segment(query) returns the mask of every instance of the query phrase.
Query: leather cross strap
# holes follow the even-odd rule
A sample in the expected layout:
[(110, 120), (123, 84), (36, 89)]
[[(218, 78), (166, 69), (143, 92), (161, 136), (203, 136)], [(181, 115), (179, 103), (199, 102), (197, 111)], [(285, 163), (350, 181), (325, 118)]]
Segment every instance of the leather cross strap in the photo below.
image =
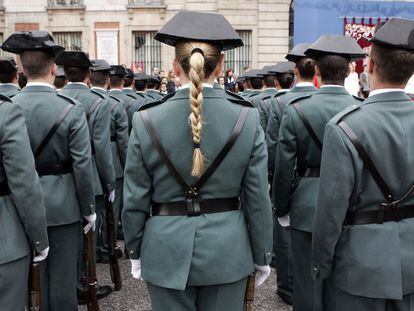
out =
[(280, 123), (284, 112), (284, 108), (285, 109), (280, 100), (278, 97), (275, 97), (276, 103), (277, 103), (281, 113), (280, 116)]
[(302, 109), (298, 103), (293, 103), (292, 105), (298, 114), (301, 120), (308, 132), (314, 142), (321, 151), (322, 149), (322, 144), (305, 115)]
[(394, 202), (394, 197), (385, 181), (376, 167), (371, 158), (355, 133), (344, 121), (340, 121), (338, 125), (344, 132), (354, 146), (358, 152), (359, 156), (360, 156), (371, 175), (383, 194), (385, 199), (389, 202)]
[(42, 152), (48, 143), (55, 133), (58, 128), (64, 120), (70, 111), (74, 106), (73, 104), (68, 104), (64, 109), (47, 134), (34, 153), (34, 159), (36, 160)]
[(111, 111), (112, 112), (120, 103), (116, 101), (112, 104), (110, 112)]
[(86, 115), (88, 122), (90, 117), (96, 109), (103, 100), (102, 98), (98, 98), (90, 108), (87, 113)]
[(155, 129), (152, 121), (147, 110), (143, 110), (140, 112), (145, 126), (148, 132), (152, 142), (170, 171), (177, 181), (186, 192), (186, 196), (196, 198), (201, 187), (209, 180), (231, 149), (238, 137), (246, 121), (249, 109), (248, 107), (243, 107), (235, 126), (226, 144), (219, 153), (215, 160), (212, 163), (194, 186), (190, 186), (185, 180), (172, 162), (164, 148)]

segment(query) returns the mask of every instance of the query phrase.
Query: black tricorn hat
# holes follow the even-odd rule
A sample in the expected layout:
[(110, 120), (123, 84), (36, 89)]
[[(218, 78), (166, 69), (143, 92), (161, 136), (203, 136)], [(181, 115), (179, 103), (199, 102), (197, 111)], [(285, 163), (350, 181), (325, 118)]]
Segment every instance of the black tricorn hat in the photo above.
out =
[(134, 78), (134, 74), (132, 70), (128, 68), (125, 68), (126, 73), (126, 77), (132, 79)]
[(0, 59), (0, 73), (9, 73), (16, 72), (18, 69), (18, 67), (14, 59)]
[(289, 61), (296, 63), (302, 59), (308, 57), (305, 55), (305, 51), (307, 51), (311, 44), (309, 43), (299, 43), (301, 44), (297, 44), (291, 51), (289, 51), (285, 58)]
[(247, 79), (254, 78), (262, 78), (263, 76), (263, 71), (259, 69), (251, 69), (251, 70), (244, 72), (243, 76)]
[(263, 76), (274, 75), (276, 71), (275, 71), (277, 67), (276, 65), (268, 65), (270, 66), (265, 66), (262, 68), (261, 73)]
[(295, 63), (287, 61), (283, 61), (277, 63), (274, 69), (272, 69), (274, 73), (279, 74), (284, 74), (289, 73), (287, 74), (292, 74), (294, 73)]
[(56, 59), (55, 62), (58, 66), (69, 67), (88, 68), (93, 66), (92, 62), (89, 59), (86, 53), (79, 51), (65, 51), (61, 53), (60, 53)]
[(168, 45), (174, 46), (181, 41), (195, 41), (206, 42), (219, 45), (223, 51), (243, 46), (242, 40), (231, 24), (227, 21), (223, 15), (215, 13), (204, 13), (192, 11), (181, 11), (172, 17), (172, 19), (163, 26), (156, 34), (155, 39)]
[(97, 72), (98, 71), (110, 71), (111, 69), (111, 67), (107, 61), (103, 59), (96, 59), (91, 61), (93, 65), (93, 66), (91, 69), (91, 71)]
[(414, 50), (414, 20), (403, 19), (399, 18), (392, 18), (383, 25), (374, 35), (369, 41), (373, 43), (392, 47), (396, 48), (400, 48), (410, 50)]
[(113, 76), (125, 77), (127, 73), (125, 67), (121, 65), (112, 65), (109, 67), (111, 67), (110, 71), (110, 75)]
[(147, 75), (147, 77), (146, 81), (150, 82), (159, 83), (161, 82), (161, 80), (158, 76), (152, 75)]
[(146, 81), (148, 80), (148, 76), (146, 74), (142, 73), (138, 73), (134, 75), (134, 80), (141, 81)]
[(24, 31), (22, 32), (16, 32), (6, 39), (1, 46), (1, 49), (8, 52), (16, 54), (20, 54), (26, 51), (41, 51), (53, 54), (55, 57), (65, 49), (63, 47), (55, 43), (53, 38), (48, 32), (44, 31)]
[(66, 77), (64, 70), (62, 67), (57, 67), (56, 70), (55, 77)]
[(353, 38), (340, 35), (335, 35), (325, 34), (320, 37), (317, 41), (310, 45), (310, 47), (305, 51), (305, 55), (311, 58), (316, 59), (322, 56), (329, 55), (336, 55), (341, 56), (350, 60), (355, 60), (365, 58), (366, 54), (358, 44)]

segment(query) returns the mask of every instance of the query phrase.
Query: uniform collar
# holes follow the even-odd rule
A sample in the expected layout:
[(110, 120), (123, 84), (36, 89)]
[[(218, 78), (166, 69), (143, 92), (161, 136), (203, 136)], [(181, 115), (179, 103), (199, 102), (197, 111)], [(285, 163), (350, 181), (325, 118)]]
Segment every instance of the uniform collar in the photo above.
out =
[(299, 82), (294, 86), (297, 87), (307, 87), (314, 86), (314, 84), (310, 82)]
[(67, 86), (68, 85), (81, 85), (87, 87), (89, 86), (85, 83), (81, 82), (68, 82)]
[(10, 83), (0, 83), (0, 86), (12, 86), (18, 88), (20, 87), (16, 84)]
[(404, 89), (396, 88), (386, 88), (382, 89), (377, 89), (370, 92), (369, 97), (381, 94), (393, 92), (405, 92), (405, 90)]
[(52, 88), (50, 89), (54, 90), (54, 86), (51, 85), (51, 84), (44, 82), (28, 82), (26, 85), (26, 87), (39, 86)]
[(393, 89), (392, 91), (379, 92), (375, 92), (365, 100), (362, 104), (363, 105), (364, 105), (376, 102), (386, 102), (407, 101), (411, 101), (411, 99), (404, 90), (397, 89)]
[(106, 93), (108, 91), (104, 89), (105, 88), (97, 87), (91, 87), (91, 90), (94, 90)]

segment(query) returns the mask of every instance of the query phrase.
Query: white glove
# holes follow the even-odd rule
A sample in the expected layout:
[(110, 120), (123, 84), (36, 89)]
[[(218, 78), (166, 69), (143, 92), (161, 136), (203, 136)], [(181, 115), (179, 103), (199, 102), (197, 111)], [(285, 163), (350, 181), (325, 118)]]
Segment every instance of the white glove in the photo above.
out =
[(38, 255), (33, 258), (33, 262), (40, 262), (44, 260), (48, 257), (49, 249), (49, 247), (47, 247), (47, 248), (41, 251)]
[(88, 216), (84, 216), (84, 217), (88, 222), (88, 223), (84, 228), (84, 232), (85, 234), (89, 232), (90, 229), (92, 229), (92, 231), (95, 231), (96, 218), (97, 218), (96, 214), (94, 213)]
[(290, 225), (290, 215), (288, 214), (284, 216), (279, 218), (278, 219), (279, 224), (283, 227), (289, 227)]
[(134, 278), (138, 280), (143, 280), (141, 276), (141, 263), (140, 259), (137, 260), (131, 259), (131, 273), (133, 277)]
[(113, 190), (109, 193), (108, 197), (108, 201), (112, 203), (114, 203), (115, 199), (115, 190)]
[(255, 264), (256, 283), (256, 287), (257, 287), (261, 286), (270, 275), (271, 271), (271, 269), (269, 265), (265, 266), (259, 266)]

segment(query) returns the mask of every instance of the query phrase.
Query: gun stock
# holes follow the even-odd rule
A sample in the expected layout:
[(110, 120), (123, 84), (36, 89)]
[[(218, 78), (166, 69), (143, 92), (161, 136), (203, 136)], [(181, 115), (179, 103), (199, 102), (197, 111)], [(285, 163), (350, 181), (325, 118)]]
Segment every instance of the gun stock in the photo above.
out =
[(112, 202), (106, 201), (106, 216), (108, 241), (109, 251), (110, 271), (112, 282), (114, 283), (114, 287), (115, 291), (119, 291), (122, 287), (122, 283), (120, 271), (118, 262), (116, 241), (115, 234), (115, 228), (113, 211), (113, 207)]
[(87, 296), (88, 300), (87, 301), (87, 311), (99, 311), (99, 307), (97, 298), (96, 293), (96, 269), (94, 260), (93, 237), (93, 231), (89, 229), (88, 233), (84, 234), (85, 247), (86, 269)]
[(254, 305), (255, 285), (255, 275), (254, 273), (248, 276), (248, 277), (245, 295), (245, 299), (243, 307), (243, 311), (254, 311)]
[(28, 310), (31, 311), (39, 311), (41, 310), (40, 279), (40, 263), (36, 263), (32, 261), (35, 256), (35, 251), (33, 251), (33, 254), (31, 260), (29, 278), (29, 306)]

